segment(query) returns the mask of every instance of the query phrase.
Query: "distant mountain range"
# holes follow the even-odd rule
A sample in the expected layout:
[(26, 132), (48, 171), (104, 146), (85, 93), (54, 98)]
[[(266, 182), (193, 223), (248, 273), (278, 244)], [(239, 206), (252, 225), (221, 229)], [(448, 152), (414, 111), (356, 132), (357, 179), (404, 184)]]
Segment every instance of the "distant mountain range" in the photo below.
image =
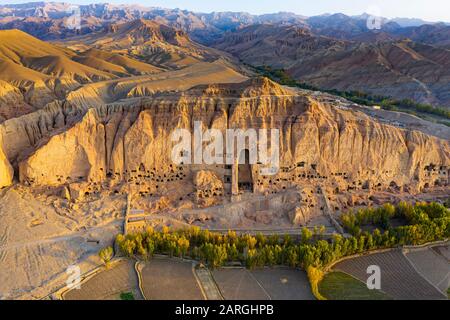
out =
[(317, 35), (308, 30), (293, 26), (253, 25), (225, 35), (222, 39), (215, 44), (216, 48), (232, 53), (246, 63), (258, 66), (265, 65), (280, 69), (284, 69), (296, 79), (321, 88), (343, 90), (341, 91), (356, 90), (371, 93), (382, 96), (390, 96), (398, 98), (411, 98), (417, 101), (438, 105), (450, 106), (450, 51), (433, 46), (408, 40), (365, 42), (352, 41)]
[(228, 54), (192, 41), (185, 32), (150, 20), (139, 19), (118, 24), (111, 24), (107, 30), (78, 36), (52, 43), (43, 41), (19, 30), (0, 30), (0, 122), (36, 111), (59, 101), (69, 101), (77, 107), (90, 106), (100, 103), (111, 102), (124, 98), (130, 98), (148, 95), (160, 90), (171, 88), (187, 88), (196, 84), (228, 82), (247, 79), (244, 75), (238, 74), (239, 67), (234, 65)]
[[(257, 24), (271, 24), (300, 26), (311, 30), (315, 33), (344, 39), (361, 38), (361, 34), (370, 31), (367, 27), (368, 13), (357, 16), (349, 16), (339, 13), (309, 17), (287, 12), (282, 12), (270, 14), (254, 15), (243, 12), (224, 12), (200, 13), (177, 9), (167, 9), (134, 5), (92, 4), (78, 6), (81, 17), (81, 30), (76, 30), (67, 24), (68, 19), (73, 13), (73, 5), (67, 3), (49, 2), (33, 2), (24, 4), (10, 4), (0, 5), (0, 29), (19, 29), (45, 40), (61, 39), (78, 34), (84, 34), (99, 30), (112, 23), (128, 22), (137, 19), (150, 19), (182, 30), (188, 33), (192, 39), (205, 44), (209, 44), (221, 37), (224, 32), (234, 31), (247, 26)], [(411, 37), (413, 41), (419, 39), (423, 41), (431, 37), (430, 44), (440, 43), (442, 38), (450, 34), (450, 25), (446, 23), (430, 23), (419, 19), (399, 18), (391, 19), (381, 18), (382, 25), (381, 30), (395, 37)]]
[[(95, 50), (100, 50), (117, 53), (136, 60), (126, 62), (135, 65), (140, 61), (148, 64), (143, 72), (149, 72), (155, 69), (174, 70), (200, 62), (210, 62), (230, 54), (249, 64), (256, 66), (265, 65), (286, 70), (295, 79), (324, 89), (355, 90), (400, 99), (409, 98), (419, 102), (450, 107), (450, 25), (443, 23), (430, 23), (417, 19), (394, 19), (378, 18), (379, 28), (374, 30), (368, 27), (369, 14), (350, 16), (339, 13), (309, 17), (287, 12), (260, 15), (238, 12), (195, 13), (187, 10), (154, 8), (135, 5), (92, 4), (79, 6), (80, 18), (80, 28), (74, 28), (70, 22), (74, 7), (66, 3), (37, 2), (33, 3), (0, 6), (0, 29), (19, 29), (42, 40), (51, 41), (74, 51), (70, 56), (70, 60), (105, 73), (101, 76), (108, 79), (111, 75), (125, 74), (144, 67), (112, 66), (110, 62), (118, 60)], [(85, 78), (97, 76), (90, 70)], [(28, 69), (34, 65), (25, 65)]]

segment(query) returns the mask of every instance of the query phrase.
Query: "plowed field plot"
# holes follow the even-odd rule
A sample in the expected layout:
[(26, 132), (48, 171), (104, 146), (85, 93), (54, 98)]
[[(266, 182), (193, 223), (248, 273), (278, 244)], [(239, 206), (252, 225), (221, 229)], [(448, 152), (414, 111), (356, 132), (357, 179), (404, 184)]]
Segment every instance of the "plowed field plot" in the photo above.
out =
[(441, 256), (447, 260), (447, 262), (450, 262), (450, 245), (446, 245), (442, 246), (438, 246), (432, 247), (433, 252), (434, 251)]
[(223, 296), (227, 300), (269, 300), (270, 296), (255, 279), (248, 270), (241, 268), (223, 268), (213, 271), (213, 276)]
[(450, 286), (450, 264), (448, 260), (443, 256), (437, 253), (437, 251), (432, 248), (424, 248), (412, 250), (406, 254), (406, 256), (414, 266), (419, 273), (437, 287), (445, 294)]
[(108, 270), (103, 271), (89, 279), (81, 284), (81, 290), (73, 289), (64, 294), (63, 297), (66, 300), (120, 300), (122, 295), (131, 292), (135, 300), (142, 300), (138, 285), (138, 279), (137, 274), (134, 268), (134, 261), (122, 261)]
[(446, 299), (447, 297), (420, 275), (402, 253), (400, 249), (396, 250), (392, 250), (387, 252), (372, 254), (342, 261), (334, 266), (335, 270), (342, 271), (351, 275), (365, 283), (368, 279), (367, 268), (372, 265), (376, 265), (380, 267), (381, 271), (381, 290), (390, 296), (395, 299), (413, 300), (442, 299)]
[(143, 289), (146, 299), (151, 300), (204, 300), (203, 294), (192, 270), (192, 263), (173, 259), (156, 257), (148, 262), (146, 262), (141, 272)]
[(260, 269), (251, 271), (241, 268), (224, 268), (212, 271), (214, 278), (224, 298), (228, 300), (243, 300), (247, 299), (254, 300), (266, 300), (270, 299), (281, 300), (310, 300), (314, 299), (305, 273), (299, 270), (286, 268)]

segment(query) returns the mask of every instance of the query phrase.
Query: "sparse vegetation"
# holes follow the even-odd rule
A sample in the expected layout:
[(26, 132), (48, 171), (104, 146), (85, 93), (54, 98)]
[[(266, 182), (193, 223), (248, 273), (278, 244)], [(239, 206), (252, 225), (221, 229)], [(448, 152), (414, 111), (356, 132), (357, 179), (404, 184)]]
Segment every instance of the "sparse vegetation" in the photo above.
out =
[(135, 300), (135, 298), (132, 292), (123, 292), (121, 293), (120, 294), (120, 299), (123, 300)]
[[(283, 69), (274, 69), (269, 66), (251, 66), (246, 64), (260, 74), (283, 85), (301, 88), (306, 90), (321, 91), (342, 97), (358, 104), (370, 106), (377, 105), (386, 110), (407, 112), (412, 114), (421, 113), (442, 117), (444, 119), (450, 120), (450, 111), (443, 107), (437, 107), (426, 104), (418, 103), (410, 99), (397, 100), (392, 98), (378, 95), (372, 95), (358, 91), (341, 91), (334, 89), (327, 89), (321, 88), (305, 83), (298, 82), (294, 79)], [(450, 122), (442, 122), (443, 124), (450, 125)]]

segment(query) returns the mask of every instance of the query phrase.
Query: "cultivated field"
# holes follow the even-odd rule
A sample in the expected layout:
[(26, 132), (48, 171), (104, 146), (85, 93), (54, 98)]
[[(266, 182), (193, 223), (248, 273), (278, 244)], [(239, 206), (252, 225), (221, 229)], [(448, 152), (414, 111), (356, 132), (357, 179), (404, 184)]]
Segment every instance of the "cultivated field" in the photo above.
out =
[(204, 300), (205, 298), (193, 272), (193, 268), (192, 263), (173, 259), (155, 257), (144, 265), (141, 271), (144, 295), (147, 300)]
[(260, 269), (252, 271), (251, 272), (254, 278), (262, 285), (273, 300), (313, 300), (314, 298), (311, 291), (309, 282), (305, 272), (299, 270), (280, 267), (282, 268), (266, 269)]
[(404, 255), (400, 249), (385, 252), (372, 254), (345, 260), (335, 265), (334, 269), (351, 275), (365, 283), (369, 275), (366, 272), (368, 266), (373, 265), (379, 266), (381, 270), (381, 290), (395, 299), (418, 300), (446, 299), (446, 295), (441, 292), (420, 275)]
[(275, 268), (271, 269), (267, 268), (250, 271), (242, 268), (222, 268), (213, 271), (213, 276), (222, 294), (226, 300), (268, 300), (272, 299), (277, 300), (310, 300), (314, 299), (305, 273), (301, 271), (287, 268)]
[(125, 293), (131, 292), (136, 300), (141, 300), (142, 298), (139, 290), (137, 273), (135, 272), (134, 265), (135, 262), (131, 260), (125, 260), (127, 261), (122, 261), (108, 270), (103, 271), (93, 277), (82, 284), (80, 290), (74, 289), (67, 292), (62, 296), (66, 300), (119, 300), (121, 295)]
[(254, 278), (248, 270), (241, 268), (221, 268), (213, 271), (213, 276), (225, 300), (269, 300), (270, 296)]
[(438, 246), (432, 247), (433, 252), (434, 251), (444, 258), (448, 261), (450, 261), (450, 245), (446, 244), (448, 245), (440, 246)]
[(448, 259), (442, 254), (440, 252), (444, 253), (449, 251), (449, 245), (432, 248), (413, 249), (406, 253), (406, 256), (420, 274), (444, 293), (446, 293), (448, 288), (450, 287), (450, 264)]
[(345, 273), (339, 272), (329, 272), (319, 284), (319, 291), (322, 296), (329, 300), (387, 300), (391, 298), (383, 292), (378, 290), (369, 290), (366, 285), (366, 284), (355, 278)]

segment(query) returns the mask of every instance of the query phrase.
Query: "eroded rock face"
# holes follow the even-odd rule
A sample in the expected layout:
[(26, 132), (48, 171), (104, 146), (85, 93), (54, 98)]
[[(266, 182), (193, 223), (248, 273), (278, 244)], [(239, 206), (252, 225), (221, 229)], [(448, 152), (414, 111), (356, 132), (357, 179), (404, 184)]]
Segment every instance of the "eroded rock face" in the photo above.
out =
[[(1, 148), (0, 149), (0, 188), (11, 185), (13, 181), (14, 173), (13, 169)], [(0, 147), (1, 145), (1, 139), (0, 141)]]
[(194, 184), (197, 190), (196, 196), (198, 204), (205, 206), (210, 206), (219, 203), (224, 191), (223, 181), (215, 172), (207, 170), (201, 170), (195, 173), (194, 180)]
[(311, 215), (311, 211), (309, 208), (305, 207), (297, 207), (289, 213), (289, 217), (293, 224), (296, 225), (306, 225), (308, 222)]
[(7, 82), (0, 79), (0, 123), (7, 119), (19, 116), (22, 114), (31, 112), (35, 109), (29, 105), (25, 102), (24, 98), (20, 90)]
[(308, 223), (319, 209), (322, 213), (325, 209), (325, 207), (321, 202), (320, 205), (323, 207), (319, 207), (319, 201), (317, 194), (315, 193), (313, 189), (309, 187), (300, 188), (299, 192), (300, 196), (300, 200), (295, 208), (288, 213), (288, 217), (292, 224), (299, 226), (304, 226), (308, 224)]
[(32, 184), (41, 184), (58, 185), (70, 182), (74, 180), (101, 181), (105, 176), (105, 127), (99, 120), (96, 111), (91, 108), (86, 114), (82, 120), (71, 128), (64, 132), (53, 136), (41, 147), (36, 150), (27, 160), (19, 163), (19, 178), (22, 182), (26, 180)]
[(19, 164), (20, 181), (43, 185), (62, 185), (74, 180), (96, 181), (109, 180), (117, 184), (125, 182), (134, 184), (142, 194), (156, 194), (162, 187), (184, 179), (194, 179), (191, 174), (203, 170), (213, 171), (223, 182), (228, 174), (224, 165), (210, 165), (198, 166), (173, 164), (171, 158), (172, 145), (171, 136), (174, 130), (181, 128), (193, 130), (195, 121), (201, 121), (205, 128), (216, 128), (224, 133), (227, 128), (278, 128), (280, 132), (280, 170), (277, 175), (267, 176), (259, 174), (258, 165), (252, 166), (254, 189), (258, 194), (281, 190), (303, 184), (316, 184), (326, 186), (330, 190), (379, 189), (407, 187), (416, 192), (427, 184), (448, 183), (448, 168), (450, 164), (450, 149), (447, 141), (379, 122), (364, 114), (317, 100), (310, 96), (283, 88), (265, 79), (257, 79), (238, 85), (200, 86), (180, 94), (163, 94), (144, 100), (137, 106), (123, 106), (116, 104), (102, 108), (92, 109), (77, 123), (52, 136)]

